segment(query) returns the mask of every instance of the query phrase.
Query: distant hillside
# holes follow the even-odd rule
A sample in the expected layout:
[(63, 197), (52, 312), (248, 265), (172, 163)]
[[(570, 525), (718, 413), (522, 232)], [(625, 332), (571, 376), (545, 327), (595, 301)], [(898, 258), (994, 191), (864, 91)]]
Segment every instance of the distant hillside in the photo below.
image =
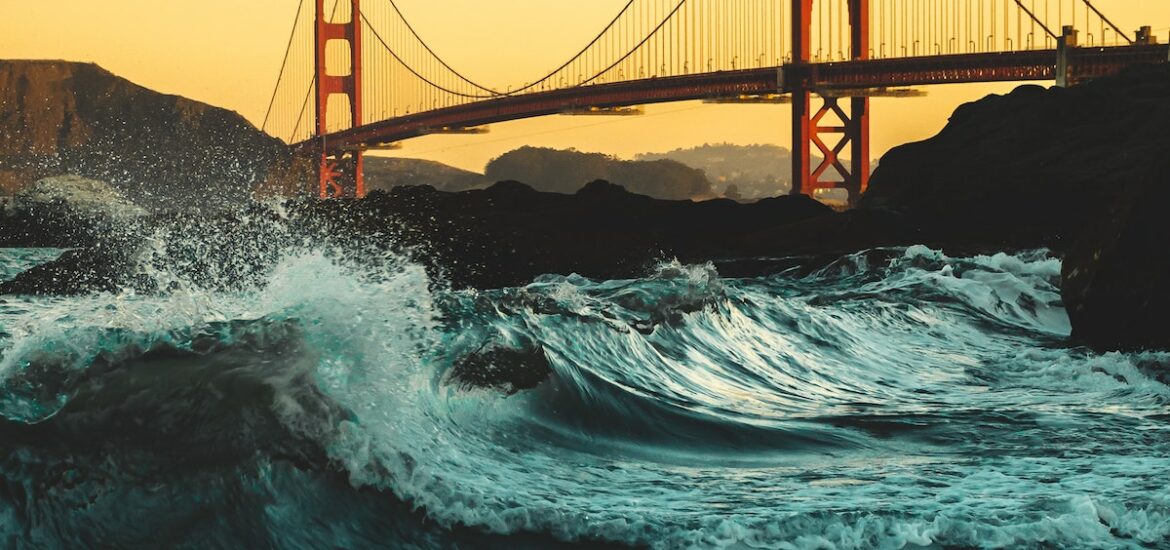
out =
[[(789, 149), (775, 145), (758, 144), (754, 145), (708, 144), (692, 148), (678, 149), (664, 153), (649, 153), (638, 155), (636, 160), (650, 160), (669, 159), (704, 171), (718, 193), (729, 197), (750, 200), (786, 194), (791, 190), (792, 174), (791, 169), (792, 155)], [(813, 155), (812, 160), (814, 165), (821, 161), (821, 156)]]
[[(701, 146), (662, 153), (649, 153), (638, 155), (637, 160), (652, 160), (669, 159), (703, 171), (720, 194), (735, 195), (743, 199), (754, 199), (787, 194), (791, 186), (791, 153), (789, 149), (774, 145), (757, 145), (707, 144)], [(730, 187), (732, 193), (726, 193)]]
[(96, 65), (58, 61), (0, 61), (0, 194), (13, 195), (43, 177), (71, 173), (108, 182), (137, 203), (146, 206), (211, 206), (242, 201), (266, 179), (271, 167), (287, 163), (288, 149), (279, 141), (261, 132), (238, 114), (181, 97), (157, 93), (116, 76)]
[(701, 171), (671, 160), (637, 161), (620, 160), (603, 154), (532, 147), (521, 147), (490, 161), (485, 169), (486, 178), (493, 181), (516, 180), (526, 183), (539, 190), (570, 194), (579, 190), (588, 182), (601, 179), (615, 183), (634, 193), (669, 200), (704, 200), (721, 196), (713, 190), (711, 183)]
[(488, 187), (494, 181), (481, 174), (456, 168), (437, 162), (418, 159), (365, 156), (365, 182), (368, 190), (387, 190), (397, 186), (427, 184), (439, 190), (454, 192)]

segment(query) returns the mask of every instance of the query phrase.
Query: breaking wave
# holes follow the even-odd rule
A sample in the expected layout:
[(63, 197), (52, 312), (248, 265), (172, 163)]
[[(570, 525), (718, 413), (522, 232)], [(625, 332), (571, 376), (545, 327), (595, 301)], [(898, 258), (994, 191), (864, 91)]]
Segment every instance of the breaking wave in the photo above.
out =
[[(158, 295), (105, 294), (68, 298), (4, 298), (0, 311), (0, 546), (448, 547), (543, 548), (562, 545), (674, 548), (1137, 547), (1170, 544), (1170, 432), (1167, 425), (1170, 390), (1158, 377), (1167, 354), (1097, 354), (1065, 344), (1070, 328), (1058, 295), (1060, 261), (1043, 251), (954, 258), (924, 247), (873, 250), (845, 257), (814, 272), (796, 270), (760, 278), (724, 279), (714, 265), (663, 264), (642, 279), (614, 281), (546, 275), (526, 287), (487, 291), (447, 291), (419, 267), (392, 255), (358, 263), (315, 250), (286, 251), (260, 287), (215, 291), (166, 282)], [(9, 276), (54, 253), (5, 250), (0, 266)]]

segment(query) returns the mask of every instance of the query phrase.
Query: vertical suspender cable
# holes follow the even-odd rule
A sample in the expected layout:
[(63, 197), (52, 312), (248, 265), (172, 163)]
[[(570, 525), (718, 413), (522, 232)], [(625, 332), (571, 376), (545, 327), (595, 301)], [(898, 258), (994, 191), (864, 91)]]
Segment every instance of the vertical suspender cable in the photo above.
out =
[(844, 51), (845, 46), (844, 45), (847, 41), (845, 35), (843, 25), (843, 13), (847, 7), (839, 4), (837, 11), (837, 24), (838, 46), (836, 52), (839, 58), (846, 59), (847, 57)]
[(286, 69), (290, 54), (292, 50), (298, 24), (302, 11), (305, 0), (301, 0), (298, 6), (286, 49), (274, 88), (273, 94), (263, 121), (261, 128), (266, 129), (269, 118), (277, 99), (277, 94)]

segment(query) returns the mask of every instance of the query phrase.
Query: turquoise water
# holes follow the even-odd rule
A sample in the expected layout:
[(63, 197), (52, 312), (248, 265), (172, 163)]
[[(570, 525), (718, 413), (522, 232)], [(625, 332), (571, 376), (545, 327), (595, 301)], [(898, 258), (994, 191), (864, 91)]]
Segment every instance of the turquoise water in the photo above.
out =
[[(18, 547), (172, 545), (176, 546), (498, 548), (618, 545), (660, 548), (835, 548), (996, 547), (1149, 548), (1170, 545), (1170, 390), (1157, 376), (1168, 354), (1098, 354), (1066, 344), (1070, 328), (1058, 294), (1060, 262), (1043, 251), (957, 258), (921, 246), (850, 255), (819, 271), (743, 279), (720, 278), (717, 266), (664, 264), (641, 280), (608, 281), (546, 275), (526, 287), (484, 292), (444, 290), (418, 266), (393, 257), (355, 264), (315, 250), (288, 251), (261, 288), (228, 293), (179, 284), (167, 295), (108, 294), (69, 298), (3, 298), (0, 310), (0, 544)], [(451, 367), (465, 356), (499, 348), (538, 350), (553, 373), (535, 389), (481, 388), (451, 380)], [(6, 277), (54, 256), (55, 251), (0, 251), (0, 267)]]

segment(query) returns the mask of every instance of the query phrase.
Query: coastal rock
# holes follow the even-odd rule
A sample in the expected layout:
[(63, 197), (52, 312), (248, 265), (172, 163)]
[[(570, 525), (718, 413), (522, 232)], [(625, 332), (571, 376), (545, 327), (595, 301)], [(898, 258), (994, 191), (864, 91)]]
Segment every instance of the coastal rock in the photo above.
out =
[(664, 201), (632, 193), (610, 182), (594, 181), (573, 195), (539, 192), (519, 182), (501, 182), (487, 189), (445, 194), (428, 187), (399, 187), (387, 193), (371, 193), (364, 202), (303, 202), (291, 208), (293, 218), (302, 226), (328, 228), (315, 232), (344, 240), (353, 236), (365, 244), (406, 251), (436, 276), (456, 288), (497, 288), (527, 284), (541, 274), (574, 274), (605, 279), (634, 277), (645, 273), (661, 260), (675, 258), (688, 263), (741, 256), (742, 237), (761, 230), (816, 217), (833, 215), (829, 208), (807, 197), (782, 197), (745, 205), (724, 199), (696, 203), (688, 200)]
[(931, 243), (931, 236), (925, 234), (904, 215), (897, 212), (873, 209), (856, 209), (831, 216), (815, 217), (751, 233), (744, 236), (742, 250), (743, 254), (750, 257), (796, 255), (843, 255), (869, 248), (888, 246)]
[[(1076, 339), (1100, 350), (1170, 349), (1170, 324), (1164, 315), (1170, 310), (1170, 294), (1164, 285), (1170, 275), (1170, 224), (1165, 223), (1165, 210), (1170, 203), (1170, 164), (1163, 160), (1170, 157), (1170, 64), (1132, 67), (1115, 78), (1104, 78), (1068, 89), (1022, 86), (1006, 96), (991, 96), (959, 108), (939, 136), (897, 148), (886, 154), (861, 202), (862, 209), (898, 211), (919, 234), (919, 241), (940, 246), (1000, 249), (1046, 247), (1064, 254), (1063, 295)], [(806, 221), (837, 227), (839, 222)]]
[(1082, 235), (1086, 223), (1119, 198), (1128, 183), (1143, 177), (1141, 160), (1170, 155), (1170, 73), (1170, 65), (1136, 66), (1113, 78), (1104, 78), (1066, 89), (1023, 86), (1004, 96), (994, 95), (960, 107), (937, 137), (892, 149), (883, 159), (873, 175), (868, 193), (861, 198), (860, 207), (895, 210), (907, 216), (935, 241), (981, 243), (999, 248), (1048, 247), (1063, 252)]
[(1170, 278), (1170, 224), (1165, 220), (1170, 202), (1170, 162), (1164, 158), (1157, 162), (1146, 162), (1146, 175), (1128, 186), (1124, 193), (1072, 250), (1065, 257), (1062, 273), (1062, 293), (1072, 324), (1074, 338), (1102, 351), (1153, 349), (1170, 350), (1170, 287), (1166, 286)]
[(449, 379), (463, 387), (470, 388), (495, 388), (506, 393), (511, 394), (536, 387), (551, 376), (553, 372), (543, 350), (538, 346), (531, 346), (518, 349), (514, 349), (498, 345), (490, 345), (456, 360), (449, 374)]
[[(362, 201), (297, 200), (284, 205), (285, 217), (257, 204), (241, 211), (206, 216), (195, 214), (153, 216), (139, 232), (139, 239), (122, 239), (115, 243), (100, 242), (0, 284), (0, 293), (76, 293), (88, 287), (96, 291), (150, 287), (123, 274), (131, 263), (174, 279), (155, 282), (157, 288), (191, 284), (216, 288), (262, 283), (267, 270), (288, 246), (317, 246), (360, 261), (392, 250), (424, 265), (434, 280), (454, 288), (497, 288), (523, 285), (544, 274), (577, 274), (604, 280), (642, 276), (663, 260), (674, 259), (690, 263), (743, 256), (744, 236), (782, 225), (834, 214), (829, 208), (807, 197), (782, 197), (745, 205), (726, 199), (703, 202), (658, 200), (635, 194), (608, 182), (596, 181), (572, 195), (539, 192), (519, 182), (503, 182), (486, 189), (447, 194), (427, 186), (399, 187), (387, 192), (375, 191)], [(73, 282), (68, 274), (82, 270), (88, 274)]]

